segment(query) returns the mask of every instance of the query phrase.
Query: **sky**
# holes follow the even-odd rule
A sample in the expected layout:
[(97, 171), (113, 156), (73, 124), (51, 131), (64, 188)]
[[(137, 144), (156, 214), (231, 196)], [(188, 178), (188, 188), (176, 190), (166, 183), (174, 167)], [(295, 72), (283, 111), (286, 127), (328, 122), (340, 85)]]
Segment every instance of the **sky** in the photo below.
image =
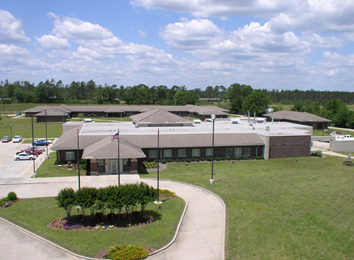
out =
[(132, 86), (140, 84), (151, 86), (165, 85), (170, 88), (174, 85), (185, 86), (189, 89), (199, 88), (203, 90), (208, 86), (223, 85), (227, 87), (234, 83), (247, 84), (256, 89), (344, 91), (354, 92), (354, 0), (215, 0), (103, 0), (48, 1), (40, 0), (0, 0), (0, 81), (9, 80), (10, 82), (27, 80), (36, 84), (47, 79), (62, 80), (64, 84), (69, 84), (73, 81), (88, 81), (92, 79), (98, 84)]

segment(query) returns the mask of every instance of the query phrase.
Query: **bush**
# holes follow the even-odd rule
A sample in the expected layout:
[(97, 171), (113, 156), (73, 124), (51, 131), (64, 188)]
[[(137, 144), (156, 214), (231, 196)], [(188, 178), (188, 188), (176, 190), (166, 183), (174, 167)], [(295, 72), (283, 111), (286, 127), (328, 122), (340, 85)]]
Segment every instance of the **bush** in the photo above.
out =
[(194, 158), (189, 159), (192, 161), (196, 161), (196, 159)]
[(175, 193), (170, 191), (166, 189), (162, 189), (162, 191), (160, 188), (159, 192), (160, 196), (162, 194), (164, 194), (168, 196), (174, 197), (177, 195)]
[(205, 161), (205, 158), (201, 158), (200, 161)]
[(9, 199), (7, 198), (4, 198), (0, 199), (0, 207), (1, 207), (5, 206), (6, 205), (4, 204), (9, 202)]
[(198, 158), (196, 158), (195, 161), (198, 162), (201, 160)]
[(241, 160), (241, 157), (236, 157), (235, 160)]
[(314, 151), (311, 155), (311, 156), (318, 157), (322, 157), (322, 151), (321, 150), (318, 150)]
[(187, 160), (185, 159), (180, 159), (180, 162), (185, 162)]
[(166, 159), (162, 159), (161, 162), (162, 164), (166, 164), (167, 162), (167, 160)]
[(220, 157), (220, 160), (224, 161), (225, 159), (225, 157)]
[(212, 158), (211, 157), (207, 157), (206, 160), (208, 161), (212, 161)]
[(249, 159), (253, 160), (254, 158), (252, 155)]
[(190, 163), (191, 161), (192, 160), (188, 158), (187, 160), (186, 158), (186, 162)]
[(123, 244), (125, 245), (117, 245), (113, 247), (109, 248), (109, 254), (104, 257), (109, 258), (113, 260), (127, 260), (142, 259), (147, 258), (148, 254), (147, 250), (140, 246), (132, 245), (127, 245)]
[(259, 156), (259, 159), (262, 159), (260, 160), (264, 159), (264, 156)]
[(232, 161), (233, 160), (236, 160), (238, 158), (235, 156), (231, 156)]
[(178, 159), (176, 159), (175, 162), (179, 163), (181, 161)]
[(244, 157), (244, 160), (249, 160), (251, 158), (247, 157)]
[(17, 201), (18, 199), (17, 195), (15, 195), (17, 194), (13, 192), (9, 192), (7, 196), (7, 198), (8, 200), (14, 202), (12, 201)]
[(231, 160), (231, 157), (226, 157), (226, 160)]
[(173, 162), (173, 160), (171, 159), (167, 159), (168, 164), (169, 163)]

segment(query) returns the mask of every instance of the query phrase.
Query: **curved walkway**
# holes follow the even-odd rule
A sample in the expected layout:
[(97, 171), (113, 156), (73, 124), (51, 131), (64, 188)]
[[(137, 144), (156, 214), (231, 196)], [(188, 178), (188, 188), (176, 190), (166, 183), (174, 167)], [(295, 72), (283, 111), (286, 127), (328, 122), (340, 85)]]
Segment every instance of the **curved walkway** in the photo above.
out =
[[(178, 234), (175, 241), (170, 247), (159, 253), (148, 257), (153, 260), (165, 259), (163, 260), (186, 259), (221, 260), (225, 259), (225, 225), (226, 209), (224, 203), (219, 197), (207, 190), (189, 184), (165, 180), (160, 180), (160, 189), (168, 189), (174, 192), (181, 197), (187, 202), (188, 206)], [(7, 224), (2, 220), (0, 220), (0, 253), (0, 259), (34, 259), (23, 257), (29, 254), (29, 247), (33, 251), (33, 255), (38, 259), (79, 259), (80, 257), (51, 246), (49, 251), (46, 243), (32, 235), (21, 235), (21, 230), (15, 226)], [(20, 198), (28, 198), (52, 196), (56, 196), (61, 188), (73, 186), (76, 190), (77, 184), (74, 177), (64, 177), (62, 178), (33, 178), (26, 181), (22, 180), (18, 183), (3, 183), (0, 185), (2, 189), (15, 191)], [(98, 187), (102, 186), (106, 186), (116, 182), (117, 176), (87, 176), (82, 182), (82, 186)], [(139, 175), (122, 176), (122, 183), (135, 182), (139, 180)], [(143, 179), (142, 181), (156, 187), (156, 180), (152, 179)], [(11, 247), (8, 246), (9, 238), (11, 238)]]

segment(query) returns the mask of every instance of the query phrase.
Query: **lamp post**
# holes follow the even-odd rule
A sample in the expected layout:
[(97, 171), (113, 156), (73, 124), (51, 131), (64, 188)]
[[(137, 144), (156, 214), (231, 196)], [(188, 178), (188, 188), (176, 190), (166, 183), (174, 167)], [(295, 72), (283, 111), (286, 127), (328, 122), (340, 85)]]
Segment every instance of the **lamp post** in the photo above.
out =
[(10, 123), (10, 137), (12, 140), (12, 125)]
[(323, 131), (322, 136), (324, 136), (324, 128), (325, 114), (325, 110), (324, 108), (324, 112), (323, 123)]
[(78, 188), (80, 191), (80, 162), (79, 147), (79, 129), (77, 129), (77, 163), (78, 169), (77, 167), (78, 171)]
[[(31, 119), (32, 125), (32, 150), (34, 156), (34, 133), (33, 118), (33, 114), (31, 118), (32, 120)], [(36, 177), (36, 172), (35, 163), (35, 159), (31, 160), (33, 161), (33, 177)]]
[(215, 125), (215, 115), (211, 115), (211, 118), (213, 122), (212, 140), (212, 164), (211, 175), (210, 184), (214, 184), (213, 172), (214, 168), (213, 166), (214, 158), (214, 141)]
[(118, 187), (120, 187), (120, 155), (119, 140), (119, 130), (118, 128), (118, 132), (114, 135), (111, 136), (111, 140), (113, 143), (115, 139), (117, 139), (117, 143), (118, 163), (117, 162), (118, 168), (118, 172), (117, 170), (118, 176)]
[(47, 141), (48, 143), (47, 138), (47, 112), (45, 109), (45, 125), (46, 139), (46, 159), (48, 159), (49, 158), (48, 153), (48, 146)]
[(157, 161), (158, 159), (157, 168), (157, 200), (153, 203), (155, 204), (159, 204), (163, 203), (159, 200), (159, 163), (160, 159), (159, 142), (159, 130), (158, 128), (157, 141)]

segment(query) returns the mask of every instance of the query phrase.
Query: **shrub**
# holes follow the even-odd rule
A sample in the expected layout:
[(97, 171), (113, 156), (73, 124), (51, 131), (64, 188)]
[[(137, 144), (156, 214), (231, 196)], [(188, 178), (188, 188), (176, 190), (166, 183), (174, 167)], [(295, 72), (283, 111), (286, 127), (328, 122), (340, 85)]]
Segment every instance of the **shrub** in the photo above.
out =
[(117, 245), (113, 247), (109, 248), (109, 254), (104, 257), (109, 258), (113, 260), (127, 260), (142, 259), (147, 258), (148, 254), (147, 250), (140, 246), (132, 245), (127, 245), (123, 244), (125, 245)]
[(235, 160), (241, 160), (241, 157), (236, 157)]
[(225, 157), (220, 157), (219, 159), (223, 161), (224, 159), (225, 161)]
[(249, 160), (251, 158), (247, 157), (244, 157), (244, 160)]
[(201, 160), (198, 158), (196, 158), (195, 161), (198, 162)]
[(175, 193), (166, 189), (162, 189), (162, 191), (160, 188), (159, 192), (160, 196), (162, 194), (164, 194), (168, 196), (174, 197), (177, 195)]
[(321, 150), (318, 150), (314, 151), (311, 155), (311, 156), (318, 157), (322, 157), (322, 151)]
[(232, 161), (233, 160), (236, 160), (238, 158), (235, 156), (231, 156)]
[(180, 159), (180, 162), (185, 162), (187, 160), (185, 159)]
[(212, 161), (212, 158), (211, 157), (207, 157), (206, 160), (208, 161)]
[(169, 163), (174, 161), (171, 159), (167, 159), (167, 163), (168, 161)]
[(192, 160), (188, 158), (187, 160), (186, 158), (186, 162), (190, 163), (191, 161)]
[(162, 159), (161, 162), (162, 164), (166, 164), (167, 162), (167, 160), (166, 159)]
[(259, 156), (259, 159), (264, 159), (264, 156)]
[(12, 192), (9, 192), (7, 196), (7, 199), (10, 201), (17, 201), (18, 199), (16, 193)]
[(205, 158), (201, 158), (200, 161), (205, 161)]
[(226, 157), (226, 160), (231, 160), (231, 157)]
[(152, 162), (158, 163), (158, 159), (156, 159)]
[(9, 202), (9, 199), (7, 198), (4, 198), (0, 199), (0, 207), (1, 207), (5, 206), (6, 205), (4, 204)]
[(196, 161), (196, 159), (192, 157), (190, 160), (192, 161)]
[(254, 158), (252, 155), (249, 159), (253, 160)]
[(179, 163), (181, 161), (178, 159), (176, 159), (175, 162)]

